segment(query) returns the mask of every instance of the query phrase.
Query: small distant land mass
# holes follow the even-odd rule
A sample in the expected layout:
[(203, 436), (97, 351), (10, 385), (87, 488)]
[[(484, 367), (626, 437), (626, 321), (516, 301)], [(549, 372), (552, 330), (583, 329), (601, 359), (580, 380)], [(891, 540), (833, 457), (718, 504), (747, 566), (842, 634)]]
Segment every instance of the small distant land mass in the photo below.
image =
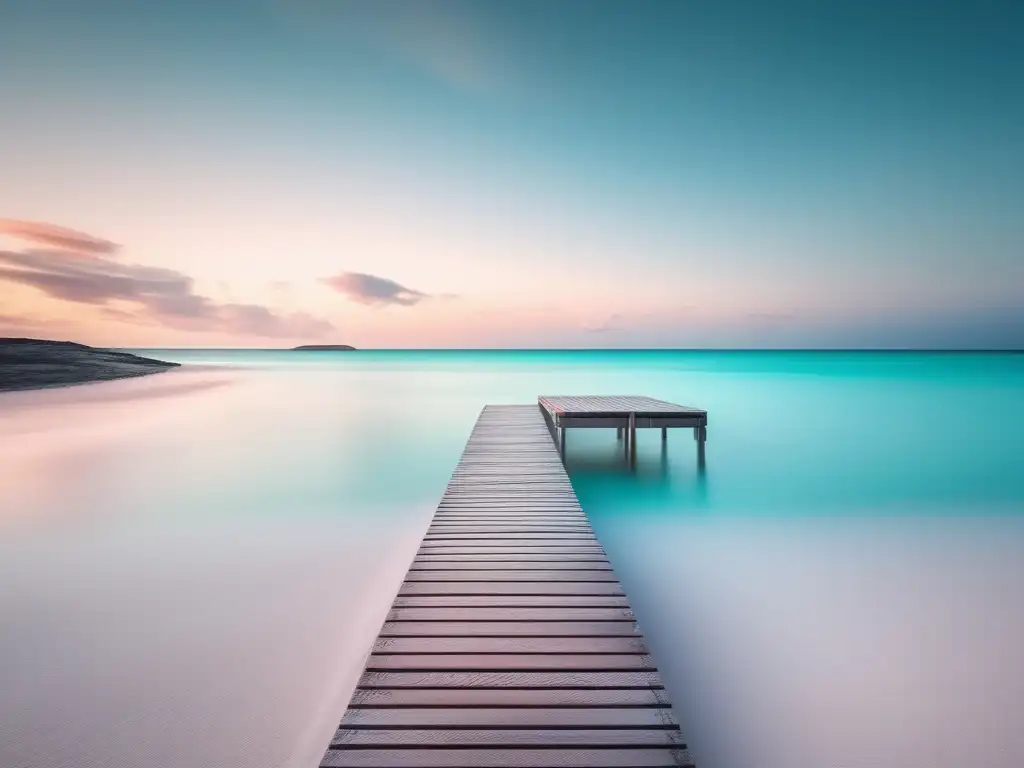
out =
[(50, 388), (149, 375), (178, 367), (180, 364), (152, 359), (125, 352), (93, 347), (72, 342), (21, 338), (0, 338), (0, 392)]
[(349, 345), (335, 344), (329, 344), (325, 345), (302, 345), (294, 347), (292, 351), (356, 351), (355, 347)]

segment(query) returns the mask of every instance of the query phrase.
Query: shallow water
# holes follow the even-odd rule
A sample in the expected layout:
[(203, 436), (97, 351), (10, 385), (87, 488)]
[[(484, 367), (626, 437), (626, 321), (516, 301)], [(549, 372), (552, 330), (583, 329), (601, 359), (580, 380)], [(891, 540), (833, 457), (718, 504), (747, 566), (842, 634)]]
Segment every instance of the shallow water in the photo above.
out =
[(311, 353), (174, 350), (148, 354), (190, 364), (187, 369), (136, 380), (0, 397), (0, 766), (315, 766), (353, 687), (362, 662), (481, 406), (489, 402), (531, 402), (539, 393), (642, 393), (708, 409), (710, 416), (706, 474), (698, 474), (690, 433), (671, 433), (665, 451), (656, 432), (641, 435), (637, 472), (628, 473), (613, 432), (570, 432), (568, 464), (574, 485), (634, 603), (701, 768), (822, 768), (826, 766), (1016, 766), (1024, 763), (1024, 461), (1024, 355), (855, 353), (407, 352)]

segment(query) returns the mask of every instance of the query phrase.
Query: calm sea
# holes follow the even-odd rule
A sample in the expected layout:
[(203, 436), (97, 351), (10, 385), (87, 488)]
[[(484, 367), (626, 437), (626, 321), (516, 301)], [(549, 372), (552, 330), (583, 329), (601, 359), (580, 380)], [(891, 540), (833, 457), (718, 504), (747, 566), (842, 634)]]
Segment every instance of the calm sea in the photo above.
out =
[(111, 766), (298, 768), (316, 765), (344, 708), (369, 648), (482, 405), (534, 401), (538, 394), (645, 394), (709, 410), (706, 472), (700, 475), (690, 432), (671, 433), (665, 451), (656, 432), (641, 433), (637, 471), (628, 472), (613, 431), (569, 433), (568, 466), (572, 481), (633, 602), (701, 768), (1019, 768), (1024, 754), (1024, 355), (992, 354), (712, 352), (293, 352), (148, 349), (144, 354), (188, 364), (184, 369), (147, 378), (58, 390), (0, 395), (0, 768), (97, 768)]

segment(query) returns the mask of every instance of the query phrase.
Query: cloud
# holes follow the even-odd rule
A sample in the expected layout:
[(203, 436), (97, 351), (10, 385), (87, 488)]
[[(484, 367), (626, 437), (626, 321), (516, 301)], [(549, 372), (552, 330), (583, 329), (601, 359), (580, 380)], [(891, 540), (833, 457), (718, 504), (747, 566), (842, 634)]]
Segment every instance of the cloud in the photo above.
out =
[(134, 312), (112, 307), (105, 306), (100, 309), (100, 314), (109, 319), (126, 322), (142, 324), (147, 324), (147, 320)]
[(511, 91), (514, 87), (512, 59), (504, 44), (502, 30), (487, 24), (484, 19), (452, 4), (378, 0), (372, 2), (345, 0), (276, 0), (274, 5), (282, 20), (314, 41), (326, 40), (335, 45), (366, 47), (436, 82), (461, 92), (479, 96)]
[(45, 223), (5, 219), (0, 219), (0, 234), (73, 251), (96, 254), (113, 254), (119, 250), (119, 246), (112, 242), (91, 236), (74, 230)]
[(321, 279), (324, 283), (356, 302), (372, 306), (400, 305), (411, 306), (431, 297), (427, 294), (404, 286), (390, 279), (363, 273), (344, 272), (339, 275)]
[(584, 326), (584, 331), (588, 333), (599, 333), (618, 332), (624, 330), (626, 326), (624, 317), (620, 314), (615, 313), (610, 315), (604, 320), (597, 324)]
[(792, 321), (796, 319), (796, 314), (791, 312), (752, 311), (744, 313), (743, 317), (752, 321), (766, 323), (783, 323)]
[(583, 325), (583, 331), (590, 334), (637, 332), (649, 331), (656, 328), (669, 327), (687, 322), (695, 308), (690, 305), (680, 305), (675, 307), (670, 311), (652, 311), (625, 313), (620, 312), (610, 314), (603, 321)]
[(500, 54), (500, 37), (491, 34), (478, 23), (478, 19), (449, 7), (433, 6), (428, 9), (414, 4), (402, 3), (403, 16), (394, 27), (396, 34), (392, 40), (393, 50), (407, 57), (410, 62), (451, 87), (474, 93), (490, 93), (507, 84), (509, 67), (502, 66)]
[(216, 310), (216, 316), (220, 324), (227, 330), (241, 334), (268, 337), (291, 338), (320, 338), (336, 330), (331, 323), (303, 312), (277, 313), (262, 305), (244, 304), (220, 304)]
[(271, 338), (319, 338), (335, 330), (331, 323), (303, 312), (277, 313), (262, 305), (218, 302), (195, 292), (193, 278), (174, 270), (120, 262), (94, 254), (81, 255), (61, 250), (32, 249), (21, 251), (0, 250), (0, 280), (28, 286), (59, 300), (97, 307), (108, 319), (201, 332), (214, 331)]
[(121, 263), (98, 257), (80, 259), (64, 251), (33, 249), (24, 251), (0, 251), (0, 279), (34, 287), (56, 298), (72, 302), (100, 305), (115, 299), (144, 302), (169, 300), (187, 301), (192, 295), (191, 278), (172, 270)]
[(24, 314), (0, 313), (0, 336), (10, 336), (37, 335), (59, 333), (63, 334), (71, 324), (65, 319), (50, 317), (46, 318)]
[(6, 313), (0, 313), (0, 331), (6, 333), (12, 330), (19, 331), (26, 329), (35, 329), (45, 324), (37, 319), (24, 315), (17, 315)]

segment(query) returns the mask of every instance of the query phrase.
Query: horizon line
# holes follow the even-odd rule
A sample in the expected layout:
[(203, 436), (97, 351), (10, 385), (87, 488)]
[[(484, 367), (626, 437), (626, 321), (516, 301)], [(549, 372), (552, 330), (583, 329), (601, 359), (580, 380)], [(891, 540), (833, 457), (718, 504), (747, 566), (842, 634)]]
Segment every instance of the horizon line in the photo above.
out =
[(818, 352), (915, 353), (980, 354), (1015, 354), (1024, 353), (1024, 348), (943, 348), (921, 347), (788, 347), (628, 347), (619, 348), (605, 347), (369, 347), (356, 347), (352, 350), (310, 349), (303, 350), (290, 347), (232, 347), (134, 346), (130, 347), (106, 347), (110, 349), (127, 350), (233, 351), (274, 352), (417, 352), (421, 353), (436, 352), (732, 352), (741, 353), (764, 352)]

